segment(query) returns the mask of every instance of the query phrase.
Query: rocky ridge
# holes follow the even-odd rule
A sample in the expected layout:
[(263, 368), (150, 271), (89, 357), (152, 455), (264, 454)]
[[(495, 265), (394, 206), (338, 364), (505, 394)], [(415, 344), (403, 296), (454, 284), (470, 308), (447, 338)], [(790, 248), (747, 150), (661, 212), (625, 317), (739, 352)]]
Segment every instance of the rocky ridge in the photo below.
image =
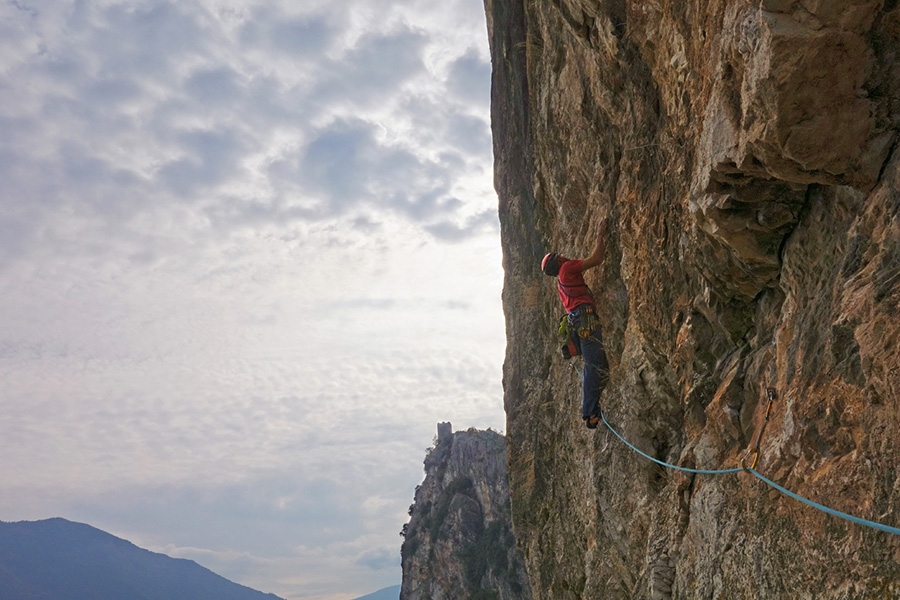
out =
[(516, 546), (511, 524), (505, 438), (496, 432), (471, 429), (452, 433), (450, 423), (441, 423), (436, 444), (425, 457), (425, 480), (417, 488), (414, 502), (410, 509), (410, 520), (403, 530), (404, 541), (401, 548), (402, 570), (401, 600), (530, 600), (531, 596), (521, 552)]
[(536, 598), (864, 598), (900, 596), (900, 538), (832, 517), (787, 498), (748, 474), (690, 475), (661, 469), (630, 451), (607, 431), (588, 432), (578, 419), (578, 379), (557, 353), (554, 326), (560, 310), (552, 282), (538, 271), (539, 258), (550, 249), (576, 256), (588, 253), (602, 219), (611, 220), (606, 264), (588, 280), (597, 295), (612, 372), (602, 403), (606, 414), (629, 440), (660, 460), (701, 468), (735, 467), (763, 420), (767, 387), (778, 393), (758, 457), (760, 472), (806, 497), (864, 518), (900, 527), (900, 444), (900, 355), (900, 154), (896, 150), (900, 118), (900, 11), (897, 0), (766, 0), (698, 3), (658, 0), (485, 0), (493, 65), (492, 118), (505, 273), (504, 300), (508, 342), (504, 380), (513, 521)]

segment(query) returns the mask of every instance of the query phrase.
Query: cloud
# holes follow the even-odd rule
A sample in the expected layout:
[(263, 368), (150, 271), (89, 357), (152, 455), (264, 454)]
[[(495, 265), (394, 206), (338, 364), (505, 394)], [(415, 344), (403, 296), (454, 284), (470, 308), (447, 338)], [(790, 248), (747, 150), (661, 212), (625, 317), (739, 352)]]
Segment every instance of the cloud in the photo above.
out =
[(317, 14), (285, 15), (268, 5), (257, 6), (250, 17), (242, 22), (239, 33), (239, 41), (243, 47), (273, 51), (294, 60), (299, 59), (313, 60), (328, 53), (342, 29), (337, 24), (340, 16), (336, 10), (331, 14)]
[[(28, 249), (28, 230), (44, 225), (51, 239), (66, 239), (73, 250), (91, 238), (56, 221), (60, 212), (48, 212), (53, 205), (66, 202), (77, 218), (109, 221), (102, 234), (120, 231), (126, 244), (136, 239), (130, 223), (139, 215), (161, 217), (170, 203), (194, 205), (200, 219), (179, 220), (177, 227), (209, 225), (229, 230), (252, 223), (278, 225), (340, 217), (356, 210), (353, 220), (367, 217), (359, 208), (388, 209), (417, 223), (428, 224), (462, 208), (454, 188), (473, 171), (473, 158), (488, 161), (490, 145), (486, 120), (430, 101), (416, 122), (391, 131), (384, 124), (409, 122), (404, 113), (413, 94), (438, 93), (441, 86), (430, 84), (423, 57), (433, 40), (433, 33), (400, 24), (385, 32), (365, 32), (345, 49), (336, 43), (342, 30), (334, 14), (287, 15), (270, 6), (255, 9), (231, 32), (201, 6), (162, 4), (75, 8), (46, 23), (46, 35), (55, 34), (44, 56), (19, 55), (13, 70), (17, 78), (29, 81), (37, 102), (16, 102), (12, 88), (6, 89), (7, 106), (21, 114), (0, 115), (8, 158), (1, 166), (10, 192), (42, 208), (25, 219), (23, 234), (6, 238), (6, 257), (20, 254)], [(307, 66), (296, 72), (290, 63), (267, 62), (261, 48), (306, 56)], [(466, 73), (478, 63), (471, 51), (453, 65), (451, 73)], [(134, 248), (131, 256), (149, 256), (148, 252)]]
[(88, 19), (92, 18), (92, 38), (86, 48), (90, 53), (78, 57), (87, 64), (99, 66), (114, 73), (138, 72), (145, 77), (170, 77), (187, 58), (206, 55), (209, 51), (209, 45), (218, 41), (217, 31), (204, 24), (209, 14), (195, 3), (152, 2), (143, 4), (122, 3), (98, 9), (90, 5), (77, 5), (73, 13), (69, 33), (77, 35), (80, 10), (90, 11)]
[(466, 220), (464, 224), (460, 225), (450, 221), (446, 220), (424, 226), (429, 232), (439, 239), (449, 242), (459, 242), (479, 233), (489, 230), (495, 231), (499, 229), (499, 221), (495, 210), (487, 210), (472, 216)]
[(146, 531), (165, 529), (167, 542), (177, 545), (201, 544), (206, 548), (228, 551), (237, 549), (255, 556), (273, 556), (289, 554), (298, 544), (313, 548), (354, 541), (365, 531), (358, 488), (335, 479), (306, 475), (292, 479), (280, 473), (266, 478), (252, 479), (239, 485), (193, 487), (189, 486), (149, 486), (145, 488), (120, 489), (106, 498), (92, 498), (90, 503), (74, 509), (81, 513), (90, 512), (94, 522), (130, 523)]
[(218, 66), (210, 69), (200, 69), (190, 74), (184, 84), (185, 91), (189, 93), (194, 102), (205, 107), (212, 105), (223, 105), (228, 106), (233, 104), (235, 100), (241, 96), (243, 92), (242, 86), (239, 81), (239, 75), (230, 66)]
[(491, 83), (491, 67), (489, 62), (481, 57), (475, 49), (471, 49), (451, 64), (447, 81), (447, 86), (453, 96), (469, 105), (474, 105), (484, 108), (489, 108)]
[(61, 516), (90, 523), (146, 546), (181, 548), (274, 592), (295, 597), (371, 591), (397, 582), (399, 535), (436, 421), (451, 420), (458, 426), (501, 426), (502, 315), (498, 303), (501, 273), (486, 104), (476, 90), (486, 54), (481, 2), (291, 2), (214, 0), (77, 3), (51, 1), (33, 9), (23, 2), (0, 4), (0, 372), (3, 384), (0, 437), (9, 442), (0, 475), (0, 519)]
[(221, 186), (233, 178), (239, 178), (246, 175), (241, 166), (241, 159), (248, 153), (250, 144), (237, 130), (192, 130), (177, 134), (178, 146), (185, 155), (163, 165), (156, 174), (161, 184), (179, 197), (190, 200), (196, 198), (198, 192), (212, 186)]
[(489, 127), (483, 118), (470, 116), (465, 114), (451, 113), (448, 117), (446, 134), (448, 142), (464, 153), (486, 160), (490, 159), (492, 146)]
[[(408, 20), (384, 17), (401, 4), (379, 7), (385, 26), (359, 30), (349, 38), (348, 16), (360, 7), (323, 5), (308, 12), (288, 12), (264, 2), (251, 9), (157, 2), (145, 4), (51, 6), (37, 14), (6, 8), (19, 38), (36, 40), (6, 57), (9, 77), (21, 83), (13, 87), (0, 79), (0, 169), (9, 195), (35, 207), (29, 211), (15, 210), (0, 196), (0, 212), (16, 229), (0, 243), (0, 251), (7, 259), (33, 250), (33, 232), (45, 231), (43, 252), (85, 252), (94, 236), (129, 247), (130, 257), (164, 256), (164, 247), (136, 248), (136, 240), (151, 240), (135, 227), (171, 225), (171, 234), (199, 243), (252, 226), (290, 227), (294, 223), (348, 217), (360, 225), (373, 223), (371, 211), (389, 211), (422, 226), (423, 233), (447, 231), (438, 221), (457, 223), (456, 240), (465, 235), (459, 182), (473, 176), (491, 160), (485, 105), (480, 117), (463, 104), (483, 63), (470, 48), (449, 63), (447, 82), (458, 105), (450, 105), (435, 67), (424, 60), (439, 39), (435, 24), (410, 25)], [(418, 95), (420, 113), (406, 113)], [(189, 210), (173, 222), (167, 214)]]
[(364, 108), (385, 102), (402, 91), (402, 85), (426, 70), (422, 58), (428, 39), (424, 32), (404, 28), (388, 34), (368, 34), (362, 37), (355, 46), (334, 61), (326, 64), (328, 70), (312, 94), (312, 98), (320, 104), (329, 105), (336, 102), (343, 106), (349, 104)]
[(419, 95), (409, 97), (404, 100), (403, 109), (411, 120), (413, 128), (422, 134), (426, 144), (441, 144), (445, 152), (456, 154), (460, 159), (459, 172), (472, 171), (479, 165), (490, 165), (492, 150), (489, 125), (487, 121), (487, 115), (475, 115), (467, 112), (468, 108), (455, 103), (440, 102), (436, 99)]
[(270, 168), (271, 177), (293, 183), (308, 196), (321, 199), (324, 203), (319, 205), (318, 214), (331, 217), (339, 216), (362, 206), (383, 210), (391, 210), (417, 221), (428, 221), (444, 214), (452, 213), (462, 206), (450, 193), (454, 169), (461, 161), (453, 154), (444, 154), (436, 161), (421, 157), (401, 146), (381, 143), (377, 138), (378, 129), (374, 124), (357, 119), (335, 121), (316, 132), (307, 146), (296, 156), (274, 162)]
[(355, 564), (363, 566), (376, 571), (386, 569), (391, 567), (395, 567), (399, 564), (400, 560), (399, 552), (395, 549), (388, 550), (388, 549), (382, 548), (368, 551), (355, 560)]

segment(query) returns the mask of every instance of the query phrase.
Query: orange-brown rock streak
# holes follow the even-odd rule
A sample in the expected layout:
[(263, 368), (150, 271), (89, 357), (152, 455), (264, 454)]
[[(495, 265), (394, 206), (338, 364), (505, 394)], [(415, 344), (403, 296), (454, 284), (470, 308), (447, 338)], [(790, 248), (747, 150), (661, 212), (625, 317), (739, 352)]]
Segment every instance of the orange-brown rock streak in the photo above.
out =
[(632, 453), (607, 431), (587, 431), (579, 420), (579, 381), (570, 366), (558, 356), (554, 331), (561, 310), (551, 281), (540, 274), (538, 260), (550, 249), (575, 256), (587, 254), (602, 218), (611, 219), (607, 264), (587, 279), (597, 296), (612, 372), (602, 407), (630, 441), (661, 460), (702, 468), (735, 467), (763, 416), (767, 385), (779, 392), (762, 443), (758, 470), (792, 490), (841, 511), (900, 527), (900, 350), (900, 153), (895, 151), (900, 125), (900, 10), (896, 0), (775, 0), (723, 2), (644, 0), (486, 0), (493, 67), (492, 122), (506, 280), (503, 293), (508, 341), (504, 380), (513, 522), (525, 556), (535, 598), (863, 598), (900, 596), (900, 539), (801, 506), (745, 474), (710, 477), (667, 472)]

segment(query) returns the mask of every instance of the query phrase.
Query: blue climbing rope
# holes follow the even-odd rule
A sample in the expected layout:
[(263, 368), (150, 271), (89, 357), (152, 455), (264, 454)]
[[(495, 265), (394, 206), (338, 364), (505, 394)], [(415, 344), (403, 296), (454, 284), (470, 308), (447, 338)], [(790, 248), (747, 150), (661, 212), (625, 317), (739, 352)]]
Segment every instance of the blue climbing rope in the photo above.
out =
[(831, 515), (862, 525), (874, 528), (891, 534), (900, 535), (900, 528), (890, 526), (857, 517), (828, 507), (799, 495), (770, 480), (751, 467), (743, 468), (721, 469), (716, 470), (694, 469), (671, 464), (653, 457), (642, 451), (629, 442), (610, 425), (602, 411), (601, 416), (604, 423), (610, 431), (631, 449), (645, 458), (664, 467), (686, 472), (698, 474), (725, 474), (746, 471), (780, 492), (800, 502)]
[[(664, 467), (685, 472), (700, 474), (725, 474), (746, 471), (780, 492), (802, 503), (836, 517), (858, 524), (896, 535), (900, 535), (900, 528), (889, 526), (884, 524), (854, 516), (828, 507), (799, 495), (770, 480), (754, 469), (759, 452), (759, 441), (762, 434), (762, 429), (758, 433), (755, 443), (755, 456), (751, 466), (747, 466), (742, 462), (742, 467), (729, 469), (706, 470), (683, 467), (660, 460), (644, 452), (629, 442), (610, 425), (601, 409), (600, 415), (603, 422), (610, 431), (629, 448), (645, 458)], [(769, 401), (769, 407), (766, 412), (766, 422), (768, 419), (768, 414), (774, 395), (770, 392)], [(572, 365), (576, 372), (581, 377), (576, 367)]]
[(828, 507), (803, 497), (791, 491), (768, 479), (752, 468), (747, 470), (756, 477), (770, 486), (796, 500), (831, 515), (848, 520), (855, 523), (877, 529), (889, 533), (900, 535), (900, 528), (890, 526), (857, 517)]
[(698, 474), (723, 474), (741, 472), (743, 468), (719, 469), (713, 470), (689, 468), (671, 464), (656, 458), (644, 452), (629, 442), (613, 428), (607, 420), (601, 409), (600, 415), (603, 422), (610, 431), (631, 449), (647, 459), (664, 467), (681, 471)]

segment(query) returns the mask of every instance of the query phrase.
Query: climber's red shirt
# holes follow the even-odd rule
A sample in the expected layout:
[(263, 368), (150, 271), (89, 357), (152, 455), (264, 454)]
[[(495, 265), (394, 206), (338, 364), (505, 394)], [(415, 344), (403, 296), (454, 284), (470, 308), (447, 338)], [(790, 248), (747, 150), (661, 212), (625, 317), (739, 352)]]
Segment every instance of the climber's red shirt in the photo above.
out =
[(596, 310), (596, 305), (592, 294), (583, 277), (581, 269), (583, 260), (566, 260), (560, 267), (558, 275), (558, 289), (561, 301), (567, 313), (571, 313), (578, 306), (584, 304), (590, 304)]

